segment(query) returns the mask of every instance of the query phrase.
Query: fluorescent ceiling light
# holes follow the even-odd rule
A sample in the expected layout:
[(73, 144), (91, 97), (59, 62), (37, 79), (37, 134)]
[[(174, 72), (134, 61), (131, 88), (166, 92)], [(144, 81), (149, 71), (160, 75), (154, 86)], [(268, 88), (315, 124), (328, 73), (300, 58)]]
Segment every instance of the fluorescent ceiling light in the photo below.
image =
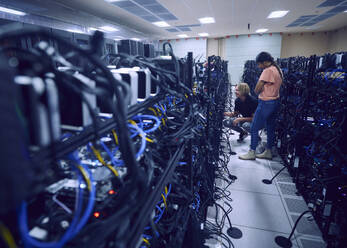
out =
[(263, 28), (265, 29), (260, 29), (256, 30), (256, 33), (263, 33), (268, 31), (268, 29), (267, 29)]
[(345, 10), (344, 13), (347, 13), (347, 10)]
[(123, 1), (125, 0), (105, 0), (108, 2), (118, 2)]
[(142, 39), (136, 38), (132, 38), (132, 40), (136, 41), (140, 41)]
[(99, 27), (99, 28), (105, 31), (113, 32), (118, 31), (119, 31), (119, 30), (111, 26), (103, 26)]
[(167, 22), (163, 21), (157, 21), (159, 22), (155, 22), (151, 23), (159, 27), (169, 27), (170, 26)]
[(77, 33), (84, 34), (84, 32), (80, 30), (74, 29), (67, 29), (68, 33), (69, 32)]
[(27, 14), (21, 11), (16, 10), (3, 7), (0, 7), (0, 11), (3, 12), (4, 12), (16, 15), (23, 16)]
[(205, 24), (215, 23), (215, 19), (212, 17), (205, 17), (203, 18), (199, 18), (200, 23)]
[(288, 14), (289, 11), (285, 10), (281, 10), (283, 11), (275, 11), (271, 12), (267, 18), (271, 19), (274, 18), (281, 18)]
[(207, 33), (199, 33), (199, 36), (204, 37), (206, 37), (210, 35)]
[(180, 34), (176, 36), (179, 36), (177, 37), (183, 38), (187, 38), (189, 36), (186, 34)]

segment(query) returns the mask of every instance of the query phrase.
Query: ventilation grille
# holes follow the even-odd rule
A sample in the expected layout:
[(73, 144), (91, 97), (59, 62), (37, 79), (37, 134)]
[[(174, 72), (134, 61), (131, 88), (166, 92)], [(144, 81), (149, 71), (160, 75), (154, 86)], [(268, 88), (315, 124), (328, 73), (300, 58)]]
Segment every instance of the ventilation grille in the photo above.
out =
[(285, 201), (288, 208), (289, 212), (294, 213), (301, 213), (307, 210), (308, 210), (308, 208), (305, 201), (302, 199), (298, 199), (284, 198)]
[(163, 21), (169, 21), (178, 20), (178, 18), (162, 5), (155, 0), (120, 0), (122, 1), (112, 2), (113, 6), (114, 5), (129, 12), (134, 15), (139, 17), (145, 20), (150, 22)]
[(317, 7), (331, 7), (336, 6), (342, 3), (343, 2), (345, 2), (345, 0), (328, 0), (324, 2)]
[[(297, 227), (296, 231), (301, 234), (308, 235), (316, 236), (321, 237), (321, 233), (319, 229), (312, 216), (311, 216), (310, 220), (306, 217), (311, 215), (308, 214), (304, 216), (303, 216), (299, 222)], [(291, 217), (294, 224), (299, 217), (298, 215), (291, 215)]]
[(166, 29), (166, 31), (171, 32), (181, 32), (179, 30), (174, 28), (169, 28), (171, 29)]
[(326, 244), (322, 241), (318, 241), (307, 239), (301, 238), (298, 240), (300, 240), (303, 247), (304, 248), (326, 248)]
[(302, 16), (300, 17), (296, 20), (288, 25), (286, 26), (289, 27), (296, 27), (300, 26), (305, 27), (312, 26), (320, 22), (328, 19), (334, 16), (347, 10), (347, 0), (327, 0), (317, 7), (335, 7), (328, 11), (318, 16), (316, 15), (312, 15)]
[(318, 15), (304, 15), (306, 16), (302, 16), (297, 19), (293, 22), (286, 27), (296, 27), (301, 25), (311, 19), (317, 16)]
[(297, 192), (296, 188), (294, 184), (286, 184), (278, 183), (278, 187), (279, 186), (282, 193), (284, 195), (297, 196), (296, 192)]

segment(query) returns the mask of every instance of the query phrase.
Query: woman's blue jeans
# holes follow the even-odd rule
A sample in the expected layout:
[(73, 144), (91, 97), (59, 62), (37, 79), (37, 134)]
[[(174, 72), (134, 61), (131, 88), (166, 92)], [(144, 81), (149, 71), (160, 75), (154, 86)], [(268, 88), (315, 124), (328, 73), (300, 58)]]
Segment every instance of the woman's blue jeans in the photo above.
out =
[(275, 131), (277, 114), (279, 107), (279, 99), (275, 100), (265, 101), (258, 99), (258, 106), (255, 113), (252, 123), (251, 128), (251, 149), (255, 151), (259, 141), (258, 132), (266, 126), (267, 132), (267, 148), (270, 149), (274, 146), (275, 140)]

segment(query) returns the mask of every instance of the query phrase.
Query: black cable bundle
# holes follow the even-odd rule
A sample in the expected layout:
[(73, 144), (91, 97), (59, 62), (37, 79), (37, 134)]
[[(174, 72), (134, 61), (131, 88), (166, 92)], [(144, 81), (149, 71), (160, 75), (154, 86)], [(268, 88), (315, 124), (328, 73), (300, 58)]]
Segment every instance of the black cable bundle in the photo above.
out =
[(247, 60), (244, 66), (244, 73), (243, 71), (242, 81), (248, 84), (251, 90), (251, 95), (257, 97), (257, 95), (254, 91), (256, 85), (258, 81), (261, 74), (261, 71), (254, 60)]
[[(226, 133), (222, 129), (222, 122), (229, 85), (227, 81), (227, 64), (219, 58), (214, 58), (206, 76), (207, 81), (193, 85), (192, 71), (194, 67), (191, 55), (185, 60), (177, 60), (171, 48), (169, 52), (171, 59), (165, 61), (153, 60), (121, 54), (109, 54), (101, 59), (102, 34), (98, 32), (91, 39), (92, 46), (87, 49), (81, 48), (48, 31), (36, 30), (19, 30), (0, 35), (0, 43), (12, 44), (19, 38), (33, 39), (39, 36), (41, 40), (31, 49), (14, 46), (2, 47), (7, 63), (13, 66), (13, 75), (7, 71), (8, 80), (20, 88), (20, 94), (13, 99), (13, 104), (9, 104), (17, 123), (24, 133), (23, 146), (9, 149), (19, 157), (16, 170), (8, 170), (9, 164), (3, 165), (6, 181), (14, 177), (18, 181), (25, 175), (22, 181), (23, 186), (15, 190), (12, 182), (5, 186), (6, 191), (14, 192), (13, 201), (1, 204), (0, 223), (1, 242), (10, 247), (20, 246), (45, 247), (185, 247), (198, 237), (206, 238), (212, 234), (221, 234), (224, 221), (231, 209), (225, 210), (219, 206), (225, 214), (222, 223), (208, 225), (208, 234), (200, 231), (199, 226), (205, 221), (207, 206), (222, 198), (229, 199), (228, 161), (228, 153), (221, 144), (227, 141)], [(151, 71), (151, 80), (160, 88), (156, 95), (129, 106), (131, 91), (128, 84), (114, 75), (104, 62), (107, 58), (115, 68), (138, 67)], [(112, 112), (105, 116), (100, 114), (92, 102), (97, 98)], [(77, 127), (61, 127), (60, 122), (79, 120), (80, 115), (84, 122)], [(215, 177), (228, 182), (228, 186), (223, 189), (215, 185)], [(16, 173), (22, 167), (22, 161), (28, 163), (29, 173)], [(186, 233), (188, 227), (198, 230), (195, 237)], [(81, 112), (90, 116), (90, 122), (85, 123)], [(4, 115), (4, 123), (9, 120), (8, 115)], [(199, 239), (201, 248), (204, 241)], [(168, 65), (169, 69), (160, 65)]]
[(299, 57), (279, 60), (279, 64), (286, 67), (282, 68), (285, 75), (284, 85), (281, 94), (281, 108), (277, 126), (278, 148), (286, 166), (293, 177), (299, 191), (312, 209), (315, 219), (323, 234), (324, 239), (328, 242), (328, 247), (340, 247), (346, 243), (347, 217), (347, 194), (346, 190), (347, 174), (347, 155), (343, 146), (344, 139), (342, 133), (346, 133), (347, 103), (347, 72), (336, 59), (342, 54), (328, 54), (321, 57), (313, 56), (309, 58)]

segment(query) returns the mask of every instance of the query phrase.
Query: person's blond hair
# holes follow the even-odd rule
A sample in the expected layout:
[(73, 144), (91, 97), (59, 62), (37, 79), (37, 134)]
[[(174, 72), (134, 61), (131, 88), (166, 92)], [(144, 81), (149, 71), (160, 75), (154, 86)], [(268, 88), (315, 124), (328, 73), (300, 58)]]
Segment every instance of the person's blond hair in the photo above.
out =
[(250, 94), (250, 89), (248, 85), (249, 84), (244, 83), (240, 83), (237, 85), (238, 91), (239, 91), (241, 95), (245, 96)]

